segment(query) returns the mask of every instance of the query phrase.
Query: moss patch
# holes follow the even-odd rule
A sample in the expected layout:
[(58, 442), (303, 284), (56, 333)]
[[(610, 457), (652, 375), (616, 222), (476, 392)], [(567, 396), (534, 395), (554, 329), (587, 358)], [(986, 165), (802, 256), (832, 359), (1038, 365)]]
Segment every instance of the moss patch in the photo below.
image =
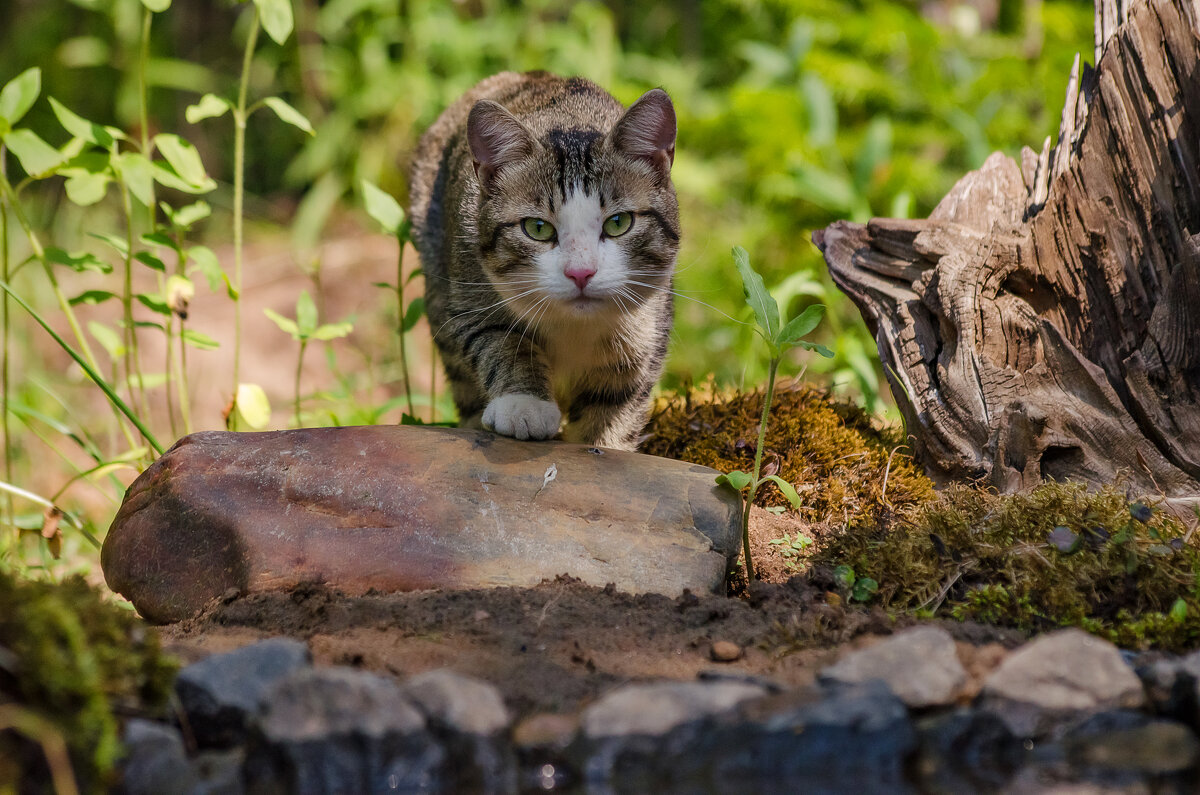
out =
[[(913, 465), (899, 431), (877, 428), (866, 413), (852, 404), (836, 400), (827, 393), (804, 383), (786, 382), (776, 388), (765, 441), (764, 468), (793, 483), (806, 505), (797, 515), (806, 522), (838, 521), (847, 524), (877, 518), (881, 512), (903, 511), (928, 502), (935, 496), (931, 482)], [(663, 399), (648, 428), (649, 437), (640, 447), (642, 452), (701, 464), (723, 471), (752, 470), (763, 399), (762, 391), (722, 395), (707, 388)], [(773, 484), (761, 488), (755, 503), (765, 507), (785, 507), (789, 503)]]
[[(66, 740), (75, 770), (86, 789), (102, 789), (120, 754), (117, 714), (140, 714), (161, 709), (169, 693), (176, 665), (160, 653), (157, 635), (131, 613), (102, 600), (99, 592), (77, 577), (58, 583), (27, 581), (0, 570), (0, 704), (14, 704), (44, 718), (59, 729)], [(39, 753), (31, 753), (27, 743), (6, 732), (0, 734), (0, 757), (29, 760), (25, 774), (37, 778), (42, 764)]]
[(879, 584), (878, 601), (890, 608), (974, 620), (1031, 631), (1076, 625), (1128, 648), (1156, 647), (1174, 650), (1194, 648), (1200, 640), (1200, 547), (1182, 522), (1165, 512), (1134, 502), (1112, 487), (1090, 494), (1082, 484), (1046, 483), (1027, 493), (1002, 496), (963, 486), (951, 488), (941, 498), (892, 523), (859, 524), (828, 540), (812, 562), (824, 566), (851, 565), (857, 576), (874, 578)]

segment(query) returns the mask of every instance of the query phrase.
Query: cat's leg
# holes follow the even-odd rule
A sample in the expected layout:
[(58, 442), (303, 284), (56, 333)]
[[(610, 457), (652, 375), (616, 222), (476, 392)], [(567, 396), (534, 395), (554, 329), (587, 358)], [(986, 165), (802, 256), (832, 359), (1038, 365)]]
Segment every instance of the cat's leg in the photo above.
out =
[(564, 436), (565, 440), (614, 449), (634, 451), (637, 445), (638, 438), (646, 423), (653, 381), (648, 380), (642, 384), (633, 383), (622, 387), (599, 390), (583, 389), (573, 397), (568, 416), (568, 423)]
[(525, 334), (514, 332), (513, 323), (475, 330), (463, 340), (463, 349), (478, 374), (483, 387), (481, 395), (487, 401), (480, 418), (483, 427), (513, 438), (538, 440), (550, 438), (557, 434), (561, 423), (561, 413), (550, 392), (547, 362), (540, 347)]

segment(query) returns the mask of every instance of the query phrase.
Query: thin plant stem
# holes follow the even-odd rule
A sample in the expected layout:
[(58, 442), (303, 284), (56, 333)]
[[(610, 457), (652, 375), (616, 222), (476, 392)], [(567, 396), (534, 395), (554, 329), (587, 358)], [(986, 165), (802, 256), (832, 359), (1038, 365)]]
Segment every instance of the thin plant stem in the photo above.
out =
[(295, 374), (294, 387), (294, 423), (297, 428), (301, 427), (300, 398), (301, 374), (304, 356), (307, 344), (307, 339), (301, 338), (300, 342), (298, 360)]
[[(143, 14), (142, 32), (138, 63), (139, 119), (141, 142), (141, 153), (149, 160), (152, 156), (151, 142), (149, 135), (149, 124), (147, 94), (147, 75), (149, 55), (149, 46), (153, 13), (146, 7)], [(153, 180), (150, 184), (150, 200), (147, 205), (149, 230), (154, 231), (156, 225), (157, 213)]]
[(164, 371), (166, 375), (165, 390), (165, 397), (170, 431), (173, 438), (178, 438), (178, 434), (172, 384), (173, 380), (173, 364), (174, 312), (166, 320), (166, 333), (164, 367)]
[[(13, 483), (14, 453), (9, 421), (10, 377), (10, 321), (8, 296), (6, 292), (0, 299), (0, 336), (2, 340), (2, 358), (0, 362), (0, 431), (4, 438), (4, 479)], [(0, 275), (7, 284), (10, 278), (8, 223), (8, 212), (4, 202), (0, 202)], [(14, 553), (19, 539), (19, 530), (16, 525), (13, 496), (6, 493), (4, 518), (12, 527), (12, 549)], [(0, 143), (0, 175), (5, 171), (6, 153), (4, 145)], [(9, 545), (5, 544), (2, 551), (7, 551)]]
[(750, 548), (749, 523), (751, 508), (758, 489), (762, 483), (760, 476), (770, 407), (772, 400), (777, 371), (781, 360), (780, 357), (773, 357), (770, 361), (767, 387), (765, 392), (750, 490), (745, 502), (742, 525), (743, 544), (747, 582), (754, 582), (754, 573)]
[(399, 356), (404, 385), (407, 408), (409, 414), (415, 416), (413, 407), (409, 372), (407, 364), (405, 339), (406, 333), (404, 326), (405, 317), (403, 268), (404, 248), (404, 239), (398, 235), (397, 240), (399, 250), (397, 266), (397, 292), (399, 331)]
[[(140, 410), (145, 417), (149, 415), (141, 367), (138, 339), (132, 313), (133, 291), (132, 284), (133, 258), (135, 241), (132, 214), (132, 201), (130, 190), (122, 179), (119, 183), (126, 228), (125, 277), (122, 297), (126, 335), (125, 374), (130, 400), (140, 399)], [(137, 382), (136, 393), (134, 383), (135, 377)]]
[(47, 322), (13, 290), (7, 282), (0, 282), (0, 287), (37, 322), (84, 371), (91, 380), (104, 392), (116, 409), (132, 423), (160, 456), (166, 451), (158, 442), (132, 409), (120, 397), (113, 388), (85, 358), (51, 328)]
[(187, 343), (184, 335), (185, 329), (185, 322), (181, 317), (180, 322), (180, 343), (178, 360), (179, 374), (179, 388), (180, 404), (184, 433), (192, 434), (192, 427), (190, 415), (190, 404), (189, 383), (187, 359)]
[(241, 310), (242, 273), (243, 263), (243, 221), (245, 146), (245, 135), (247, 123), (247, 97), (250, 71), (260, 25), (259, 13), (256, 5), (243, 57), (237, 105), (233, 112), (235, 128), (234, 175), (234, 209), (233, 226), (235, 273), (234, 277), (235, 299), (235, 335), (233, 357), (233, 405), (229, 415), (231, 427), (236, 424), (236, 397), (240, 380)]

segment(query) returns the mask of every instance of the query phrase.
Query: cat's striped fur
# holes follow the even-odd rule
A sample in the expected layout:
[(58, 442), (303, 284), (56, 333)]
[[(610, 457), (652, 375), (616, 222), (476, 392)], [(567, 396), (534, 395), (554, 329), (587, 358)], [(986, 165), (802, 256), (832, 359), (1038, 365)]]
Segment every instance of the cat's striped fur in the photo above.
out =
[(672, 322), (672, 280), (680, 233), (677, 202), (670, 178), (675, 138), (675, 116), (669, 97), (659, 89), (649, 92), (627, 110), (592, 82), (542, 73), (505, 73), (486, 79), (448, 108), (422, 138), (413, 165), (410, 215), (426, 278), (426, 307), (463, 425), (484, 426), (517, 438), (547, 438), (556, 434), (565, 415), (565, 439), (621, 449), (633, 449), (644, 425), (651, 391), (661, 372)]

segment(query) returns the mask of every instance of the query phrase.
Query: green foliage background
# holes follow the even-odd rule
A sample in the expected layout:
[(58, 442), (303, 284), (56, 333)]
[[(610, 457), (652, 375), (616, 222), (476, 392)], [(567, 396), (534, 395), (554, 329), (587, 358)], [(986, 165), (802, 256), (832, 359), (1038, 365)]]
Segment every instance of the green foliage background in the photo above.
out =
[[(715, 373), (720, 382), (753, 383), (764, 376), (748, 327), (721, 321), (720, 313), (747, 319), (727, 253), (734, 243), (746, 247), (783, 304), (821, 302), (832, 308), (820, 337), (837, 355), (812, 366), (879, 409), (874, 347), (855, 311), (830, 284), (809, 234), (838, 218), (926, 214), (955, 180), (997, 148), (1015, 155), (1022, 144), (1037, 145), (1055, 130), (1067, 73), (1076, 51), (1091, 52), (1091, 6), (1078, 0), (1001, 3), (993, 25), (987, 3), (918, 6), (891, 0), (681, 0), (666, 3), (467, 0), (461, 2), (366, 0), (303, 1), (296, 5), (297, 34), (281, 47), (268, 42), (255, 56), (251, 93), (279, 93), (313, 120), (318, 134), (309, 141), (262, 115), (250, 121), (247, 187), (283, 209), (265, 214), (285, 221), (295, 201), (294, 235), (301, 248), (316, 241), (330, 216), (366, 178), (404, 199), (408, 157), (422, 128), (476, 80), (502, 69), (543, 69), (593, 78), (627, 103), (652, 86), (664, 86), (677, 102), (680, 132), (674, 177), (682, 199), (685, 236), (678, 281), (681, 300), (667, 386)], [(0, 66), (4, 80), (33, 64), (43, 67), (45, 90), (87, 118), (129, 129), (136, 118), (136, 89), (130, 68), (139, 43), (141, 4), (134, 0), (19, 2), (10, 11)], [(203, 92), (227, 90), (236, 80), (249, 3), (178, 3), (155, 20), (150, 101), (152, 122), (196, 142), (211, 175), (229, 181), (227, 125), (187, 125), (182, 110)], [(53, 120), (43, 103), (28, 124), (56, 144)]]
[[(1092, 10), (1085, 0), (930, 0), (923, 6), (892, 0), (677, 0), (667, 2), (511, 0), (294, 0), (295, 30), (288, 36), (258, 36), (247, 70), (250, 99), (279, 95), (313, 122), (312, 137), (265, 111), (248, 118), (245, 170), (249, 237), (298, 252), (311, 251), (334, 228), (377, 232), (362, 209), (364, 181), (406, 202), (408, 163), (418, 137), (443, 108), (481, 78), (502, 70), (541, 69), (590, 77), (628, 104), (650, 87), (664, 86), (675, 100), (680, 128), (674, 171), (685, 231), (677, 279), (677, 321), (664, 386), (670, 389), (714, 375), (719, 385), (750, 387), (763, 381), (767, 371), (728, 251), (744, 246), (787, 318), (820, 302), (828, 311), (811, 340), (832, 350), (832, 358), (806, 357), (809, 377), (845, 390), (874, 413), (885, 409), (875, 347), (856, 310), (832, 285), (810, 233), (838, 219), (927, 214), (956, 180), (998, 148), (1012, 155), (1054, 132), (1072, 58), (1091, 51)], [(187, 242), (229, 247), (235, 203), (234, 125), (229, 116), (189, 124), (184, 110), (208, 93), (234, 100), (257, 4), (287, 7), (288, 0), (203, 3), (127, 0), (17, 0), (6, 4), (0, 42), (0, 86), (31, 67), (41, 68), (41, 96), (21, 122), (55, 147), (73, 146), (46, 99), (49, 95), (88, 120), (126, 132), (122, 152), (136, 151), (141, 130), (138, 81), (143, 25), (150, 24), (146, 137), (175, 132), (194, 145), (217, 189), (204, 195), (214, 212), (186, 234)], [(122, 495), (114, 470), (143, 468), (150, 458), (123, 421), (124, 447), (111, 419), (82, 417), (77, 406), (96, 388), (43, 368), (29, 341), (43, 332), (13, 306), (10, 342), (29, 364), (12, 382), (10, 458), (15, 452), (14, 486), (47, 471), (42, 460), (59, 443), (86, 451), (109, 506), (67, 511), (66, 526), (100, 535)], [(126, 238), (147, 255), (150, 208), (122, 205), (120, 190), (85, 208), (69, 202), (61, 176), (30, 182), (11, 153), (4, 164), (30, 223), (48, 246), (111, 255), (93, 234)], [(308, 400), (331, 408), (307, 415), (310, 424), (394, 421), (402, 400), (393, 347), (384, 340), (379, 360), (362, 367), (397, 398), (365, 406), (359, 374), (325, 350), (332, 388)], [(13, 283), (37, 309), (55, 320), (54, 300), (42, 275), (31, 265)], [(5, 511), (26, 531), (42, 528), (42, 515), (5, 496)], [(15, 217), (9, 214), (10, 262), (25, 263), (30, 250)], [(167, 281), (160, 294), (137, 299), (172, 322)], [(61, 273), (66, 294), (78, 296), (78, 275), (47, 257), (45, 265)], [(93, 559), (77, 534), (64, 535), (66, 557)], [(84, 469), (62, 452), (66, 485)], [(221, 271), (211, 250), (205, 275), (220, 285)], [(309, 300), (311, 329), (351, 329), (346, 322), (320, 326)], [(295, 417), (301, 422), (300, 367), (296, 369)], [(195, 199), (163, 190), (175, 208)], [(420, 311), (404, 301), (407, 330)], [(179, 432), (154, 429), (167, 444)], [(795, 358), (784, 363), (784, 376), (799, 368)]]

